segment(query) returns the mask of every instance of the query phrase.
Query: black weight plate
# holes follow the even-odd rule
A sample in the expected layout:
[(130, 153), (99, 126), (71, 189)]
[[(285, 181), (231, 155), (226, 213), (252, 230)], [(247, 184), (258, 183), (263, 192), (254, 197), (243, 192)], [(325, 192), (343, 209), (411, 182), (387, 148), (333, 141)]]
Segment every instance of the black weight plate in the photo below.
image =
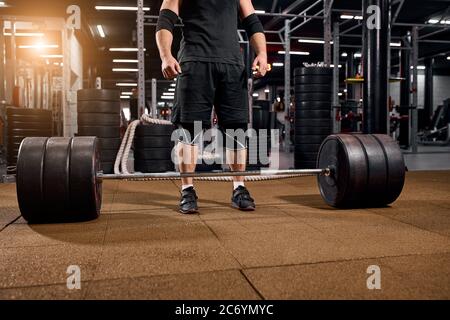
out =
[(331, 76), (295, 76), (294, 81), (295, 85), (307, 84), (311, 85), (312, 84), (327, 84), (331, 85), (333, 81)]
[(101, 162), (101, 170), (102, 170), (104, 174), (113, 174), (114, 172), (114, 162)]
[(77, 97), (78, 101), (120, 101), (120, 91), (118, 90), (106, 89), (82, 89), (77, 91)]
[(331, 126), (325, 127), (297, 127), (296, 125), (295, 130), (295, 134), (298, 135), (328, 135), (332, 133), (332, 131)]
[(9, 124), (10, 121), (11, 122), (32, 122), (47, 123), (50, 125), (52, 122), (52, 117), (51, 113), (45, 113), (47, 114), (39, 115), (26, 115), (16, 114), (8, 115), (7, 119)]
[(298, 111), (307, 110), (328, 111), (330, 114), (332, 106), (331, 102), (327, 101), (296, 101), (295, 104), (296, 108), (296, 112)]
[(307, 143), (316, 144), (320, 144), (325, 140), (328, 135), (295, 135), (295, 144), (302, 144)]
[(47, 130), (52, 130), (52, 123), (48, 122), (27, 122), (9, 121), (8, 124), (8, 129), (27, 129), (40, 130), (44, 130), (49, 131)]
[(172, 161), (158, 160), (151, 160), (143, 161), (137, 160), (134, 165), (135, 169), (135, 171), (139, 172), (148, 173), (155, 172), (159, 172), (174, 171), (174, 165)]
[(313, 162), (317, 160), (317, 152), (306, 152), (298, 151), (296, 150), (294, 154), (294, 159), (297, 159), (297, 161), (306, 161)]
[(384, 203), (387, 205), (395, 201), (400, 195), (404, 185), (405, 175), (405, 165), (403, 155), (397, 143), (393, 139), (386, 135), (374, 134), (373, 137), (378, 140), (384, 152), (385, 157), (387, 164), (387, 174), (386, 197)]
[(135, 142), (135, 148), (139, 149), (152, 148), (156, 148), (173, 147), (175, 143), (171, 140), (171, 136), (156, 136), (142, 137), (136, 136), (135, 139), (134, 144)]
[(172, 158), (172, 152), (173, 148), (152, 148), (148, 149), (135, 149), (134, 154), (136, 160), (171, 160)]
[(368, 181), (365, 194), (365, 205), (368, 207), (384, 206), (386, 197), (385, 193), (387, 184), (387, 165), (384, 153), (382, 147), (374, 137), (370, 135), (359, 134), (355, 134), (354, 137), (359, 140), (362, 145), (366, 155), (366, 159), (368, 167)]
[(296, 119), (331, 119), (331, 111), (329, 110), (296, 110), (295, 115)]
[(45, 152), (42, 178), (43, 182), (43, 197), (46, 219), (41, 221), (42, 222), (46, 221), (51, 222), (65, 221), (67, 217), (64, 215), (68, 214), (69, 196), (70, 189), (69, 184), (69, 169), (70, 163), (69, 161), (70, 147), (72, 139), (68, 138), (55, 137), (47, 140)]
[(120, 101), (78, 101), (77, 106), (77, 108), (78, 114), (87, 113), (115, 114), (119, 116), (121, 108)]
[(120, 121), (121, 119), (119, 114), (110, 114), (88, 113), (79, 113), (78, 116), (78, 125), (85, 126), (120, 126)]
[(123, 139), (117, 138), (100, 138), (98, 139), (99, 147), (102, 150), (115, 150), (117, 151), (120, 147), (122, 140)]
[(332, 68), (324, 67), (302, 67), (300, 68), (296, 68), (294, 71), (294, 76), (304, 76), (308, 75), (323, 76), (332, 76), (333, 70)]
[(101, 162), (113, 162), (115, 161), (117, 156), (118, 150), (104, 150), (100, 149), (99, 151), (100, 159)]
[(70, 160), (70, 220), (77, 221), (91, 220), (97, 218), (100, 213), (102, 197), (102, 184), (97, 178), (97, 174), (100, 169), (98, 141), (95, 137), (74, 137), (71, 145)]
[(34, 137), (24, 139), (24, 140), (20, 148), (17, 166), (16, 184), (18, 204), (22, 215), (25, 220), (29, 222), (39, 221), (45, 214), (44, 210), (43, 191), (43, 185), (42, 176), (44, 164), (45, 146), (48, 138)]
[(47, 117), (51, 117), (52, 113), (50, 110), (37, 109), (21, 108), (7, 108), (6, 111), (7, 116), (13, 116), (17, 115), (30, 116)]
[(138, 125), (136, 128), (135, 135), (140, 137), (145, 136), (171, 136), (175, 128), (173, 125), (151, 124), (147, 125)]
[(331, 127), (332, 124), (331, 119), (299, 119), (295, 121), (295, 126), (298, 127)]
[(331, 96), (332, 91), (332, 87), (331, 84), (327, 85), (313, 84), (303, 84), (299, 85), (295, 85), (295, 94), (304, 93), (309, 93), (322, 92), (329, 93)]
[(120, 127), (104, 126), (78, 126), (78, 136), (94, 136), (102, 138), (120, 138)]
[(317, 93), (296, 93), (295, 96), (296, 101), (300, 102), (307, 101), (317, 101), (326, 102), (330, 101), (330, 104), (332, 99), (331, 93), (327, 93), (319, 92)]
[(325, 168), (330, 167), (333, 173), (329, 176), (321, 175), (318, 176), (318, 182), (321, 195), (325, 202), (331, 206), (340, 208), (355, 207), (364, 207), (364, 195), (368, 179), (368, 169), (366, 157), (364, 150), (359, 142), (354, 136), (347, 134), (330, 135), (322, 144), (318, 156), (318, 168)]
[(8, 135), (13, 136), (36, 137), (41, 137), (52, 136), (52, 130), (50, 129), (24, 129), (8, 128), (7, 133), (8, 131)]
[(296, 160), (294, 160), (294, 165), (296, 169), (313, 169), (317, 168), (316, 161), (305, 161), (298, 159)]
[(320, 147), (320, 144), (296, 144), (295, 147), (295, 152), (299, 151), (300, 152), (318, 152)]

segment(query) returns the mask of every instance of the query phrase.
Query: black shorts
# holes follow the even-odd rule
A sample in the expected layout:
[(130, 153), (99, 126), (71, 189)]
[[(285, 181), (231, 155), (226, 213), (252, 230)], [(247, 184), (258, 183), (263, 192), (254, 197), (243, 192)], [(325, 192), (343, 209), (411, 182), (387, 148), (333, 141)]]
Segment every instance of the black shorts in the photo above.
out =
[(172, 121), (174, 124), (187, 123), (192, 123), (196, 121), (202, 121), (203, 126), (208, 127), (211, 122), (212, 107), (214, 107), (220, 125), (224, 126), (237, 123), (248, 123), (249, 118), (248, 105), (247, 74), (244, 66), (231, 64), (209, 62), (193, 61), (181, 63), (182, 73), (178, 76), (176, 88), (174, 106), (172, 114)]

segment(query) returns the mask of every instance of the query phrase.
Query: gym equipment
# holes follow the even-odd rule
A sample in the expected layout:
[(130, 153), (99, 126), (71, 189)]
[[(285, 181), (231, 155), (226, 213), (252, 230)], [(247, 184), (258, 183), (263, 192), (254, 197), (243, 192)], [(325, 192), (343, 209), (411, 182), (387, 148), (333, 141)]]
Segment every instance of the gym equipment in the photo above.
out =
[(93, 126), (97, 125), (102, 126), (120, 126), (120, 114), (109, 114), (87, 113), (81, 113), (79, 114), (78, 115), (78, 125), (83, 126)]
[(295, 90), (296, 92), (307, 93), (318, 93), (316, 92), (330, 93), (331, 96), (332, 89), (331, 84), (316, 85), (314, 84), (300, 84), (295, 86)]
[[(383, 206), (390, 204), (398, 198), (403, 187), (405, 175), (405, 167), (402, 154), (397, 144), (387, 135), (338, 134), (327, 137), (320, 147), (317, 162), (317, 169), (277, 170), (269, 170), (237, 172), (180, 173), (176, 172), (120, 174), (103, 174), (100, 170), (98, 139), (94, 137), (54, 138), (27, 138), (22, 142), (19, 153), (16, 182), (19, 206), (23, 216), (27, 221), (36, 223), (42, 222), (77, 221), (94, 219), (100, 214), (102, 181), (115, 179), (126, 180), (148, 180), (179, 179), (183, 177), (203, 178), (210, 177), (215, 178), (237, 176), (260, 177), (317, 175), (320, 192), (326, 203), (336, 208)], [(152, 165), (151, 161), (145, 161), (144, 165)], [(157, 165), (163, 164), (157, 160)]]
[(82, 89), (77, 91), (77, 100), (80, 101), (120, 101), (120, 91), (118, 90), (104, 89)]
[(78, 101), (77, 108), (79, 114), (84, 113), (91, 113), (112, 114), (119, 114), (120, 112), (120, 101)]

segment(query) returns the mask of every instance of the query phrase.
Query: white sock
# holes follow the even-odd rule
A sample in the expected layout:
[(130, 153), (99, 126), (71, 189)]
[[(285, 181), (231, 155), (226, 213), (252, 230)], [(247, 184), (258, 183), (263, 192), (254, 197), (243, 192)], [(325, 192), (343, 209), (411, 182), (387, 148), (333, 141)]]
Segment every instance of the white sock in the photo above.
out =
[(188, 188), (193, 187), (193, 184), (190, 184), (186, 185), (182, 185), (182, 191)]
[(237, 182), (233, 181), (233, 190), (236, 190), (239, 186), (243, 186), (243, 187), (245, 186), (244, 182)]

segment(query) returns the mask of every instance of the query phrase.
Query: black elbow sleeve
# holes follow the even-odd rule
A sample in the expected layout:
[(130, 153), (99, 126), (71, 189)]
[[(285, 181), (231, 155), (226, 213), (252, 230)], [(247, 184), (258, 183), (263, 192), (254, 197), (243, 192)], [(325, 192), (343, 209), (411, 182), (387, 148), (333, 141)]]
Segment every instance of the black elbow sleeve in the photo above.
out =
[(242, 25), (246, 32), (248, 37), (250, 38), (256, 33), (264, 33), (264, 29), (259, 19), (255, 13), (253, 13), (245, 18), (242, 22)]
[(157, 32), (163, 29), (167, 30), (172, 33), (178, 20), (178, 15), (174, 12), (168, 9), (164, 9), (160, 11), (160, 12), (157, 23), (156, 32)]

